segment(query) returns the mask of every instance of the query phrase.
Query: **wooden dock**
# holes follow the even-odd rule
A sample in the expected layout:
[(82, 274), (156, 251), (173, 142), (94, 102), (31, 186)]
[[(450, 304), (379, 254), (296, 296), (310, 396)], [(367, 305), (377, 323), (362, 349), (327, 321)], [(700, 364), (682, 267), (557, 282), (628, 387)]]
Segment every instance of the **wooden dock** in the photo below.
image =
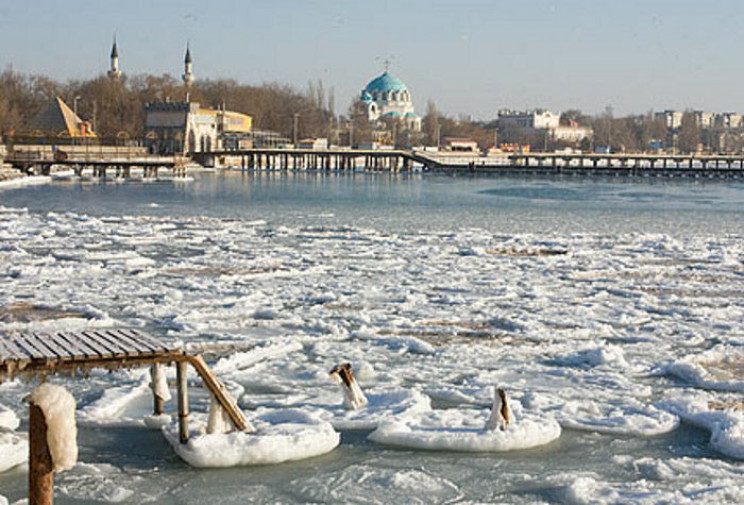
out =
[(234, 400), (229, 395), (224, 385), (211, 371), (200, 355), (189, 355), (179, 346), (167, 345), (136, 329), (97, 329), (84, 331), (43, 333), (13, 332), (0, 335), (0, 383), (18, 376), (33, 377), (65, 372), (82, 371), (95, 368), (117, 369), (173, 363), (177, 364), (179, 397), (179, 419), (183, 422), (181, 438), (184, 443), (188, 438), (188, 403), (186, 389), (186, 365), (191, 364), (202, 379), (205, 386), (228, 414), (238, 431), (252, 430), (250, 426)]
[(134, 170), (141, 170), (143, 178), (156, 178), (161, 170), (168, 170), (173, 177), (185, 177), (185, 159), (181, 156), (147, 156), (125, 157), (106, 155), (86, 154), (70, 155), (57, 153), (53, 155), (40, 151), (21, 151), (12, 153), (5, 158), (5, 163), (28, 175), (50, 175), (53, 166), (70, 168), (80, 177), (86, 172), (91, 172), (93, 177), (104, 178), (108, 175), (129, 178)]

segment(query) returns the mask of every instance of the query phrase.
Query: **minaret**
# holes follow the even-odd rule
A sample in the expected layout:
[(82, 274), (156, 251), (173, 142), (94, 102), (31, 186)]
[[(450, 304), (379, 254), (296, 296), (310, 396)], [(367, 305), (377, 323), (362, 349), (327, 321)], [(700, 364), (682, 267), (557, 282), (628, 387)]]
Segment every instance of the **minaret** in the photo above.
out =
[(184, 74), (182, 75), (182, 79), (184, 83), (187, 88), (187, 92), (194, 80), (194, 76), (192, 70), (192, 60), (188, 43), (187, 42), (187, 47), (184, 62)]
[(114, 39), (110, 57), (111, 61), (111, 65), (110, 69), (107, 73), (108, 77), (112, 79), (117, 79), (121, 76), (121, 72), (119, 69), (119, 58), (116, 37)]

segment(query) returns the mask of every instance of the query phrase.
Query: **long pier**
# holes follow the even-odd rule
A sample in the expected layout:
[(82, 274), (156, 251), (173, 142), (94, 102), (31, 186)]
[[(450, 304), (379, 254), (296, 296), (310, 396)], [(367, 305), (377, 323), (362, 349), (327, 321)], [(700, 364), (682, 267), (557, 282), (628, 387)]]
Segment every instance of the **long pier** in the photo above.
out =
[(193, 160), (205, 166), (228, 166), (245, 170), (342, 171), (378, 171), (405, 172), (417, 169), (430, 172), (450, 174), (512, 174), (516, 173), (589, 175), (596, 174), (639, 176), (697, 176), (744, 177), (744, 155), (687, 155), (641, 154), (523, 153), (501, 153), (491, 156), (483, 156), (476, 153), (439, 153), (414, 150), (356, 150), (347, 148), (318, 150), (312, 149), (249, 149), (233, 151), (218, 151), (192, 154)]
[[(462, 174), (505, 175), (511, 174), (558, 175), (586, 175), (744, 178), (744, 154), (709, 155), (561, 153), (500, 153), (489, 156), (467, 153), (436, 152), (397, 149), (365, 150), (344, 148), (326, 149), (286, 149), (274, 148), (213, 151), (190, 154), (195, 162), (208, 167), (218, 166), (259, 171), (327, 171), (346, 172), (361, 171), (400, 172), (421, 171), (454, 175)], [(123, 156), (115, 154), (71, 155), (48, 152), (20, 151), (6, 157), (5, 162), (27, 174), (48, 175), (54, 165), (70, 167), (78, 176), (90, 170), (94, 177), (106, 177), (109, 172), (118, 177), (130, 177), (134, 169), (141, 170), (144, 178), (157, 177), (159, 170), (169, 170), (174, 177), (184, 176), (186, 156), (151, 156), (139, 153), (133, 156)]]
[(236, 168), (255, 170), (300, 170), (323, 171), (354, 171), (358, 169), (369, 171), (409, 171), (413, 169), (413, 163), (422, 161), (410, 151), (397, 150), (315, 149), (278, 149), (252, 149), (193, 153), (191, 159), (204, 166), (226, 165), (226, 160), (237, 161)]

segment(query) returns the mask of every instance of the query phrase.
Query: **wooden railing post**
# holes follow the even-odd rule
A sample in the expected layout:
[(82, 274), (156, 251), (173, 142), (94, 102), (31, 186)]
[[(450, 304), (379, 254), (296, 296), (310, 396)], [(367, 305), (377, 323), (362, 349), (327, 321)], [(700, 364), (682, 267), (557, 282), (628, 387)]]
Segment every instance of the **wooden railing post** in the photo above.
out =
[(187, 364), (185, 360), (177, 361), (177, 383), (179, 430), (180, 442), (183, 444), (188, 442), (189, 437), (188, 418), (189, 414), (188, 401)]
[(53, 466), (51, 454), (47, 442), (47, 428), (45, 416), (41, 408), (36, 405), (30, 404), (29, 431), (29, 505), (51, 505), (53, 501)]

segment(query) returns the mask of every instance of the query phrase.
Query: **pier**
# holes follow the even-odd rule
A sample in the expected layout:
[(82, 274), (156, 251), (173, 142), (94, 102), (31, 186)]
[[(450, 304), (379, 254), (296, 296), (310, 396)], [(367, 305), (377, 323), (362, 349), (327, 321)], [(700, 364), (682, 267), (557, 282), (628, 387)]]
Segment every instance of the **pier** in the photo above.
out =
[(416, 169), (428, 172), (450, 174), (464, 174), (468, 173), (490, 175), (527, 173), (532, 174), (587, 175), (598, 174), (636, 176), (693, 176), (744, 177), (744, 155), (686, 155), (652, 154), (514, 153), (501, 153), (490, 156), (483, 156), (476, 153), (454, 153), (396, 149), (382, 150), (327, 149), (323, 150), (305, 149), (278, 149), (250, 149), (230, 151), (216, 151), (191, 154), (194, 161), (204, 166), (220, 166), (251, 170), (338, 171), (342, 172), (359, 170), (370, 171), (407, 172)]
[(149, 155), (139, 148), (136, 152), (117, 152), (54, 151), (47, 146), (46, 150), (16, 150), (5, 156), (5, 163), (28, 175), (50, 175), (53, 166), (67, 167), (80, 176), (88, 173), (95, 177), (131, 177), (134, 171), (141, 171), (143, 178), (155, 178), (164, 170), (174, 177), (184, 177), (186, 162), (191, 160), (205, 167), (221, 167), (255, 171), (382, 172), (405, 172), (418, 171), (451, 175), (464, 174), (497, 175), (520, 174), (547, 175), (596, 175), (658, 177), (695, 177), (744, 178), (744, 154), (714, 154), (696, 155), (625, 153), (620, 154), (574, 153), (499, 153), (487, 156), (476, 153), (435, 152), (422, 150), (392, 149), (367, 150), (344, 148), (316, 149), (266, 148), (197, 152), (186, 155), (159, 156)]
[(132, 171), (141, 170), (143, 178), (156, 178), (161, 171), (169, 171), (173, 177), (185, 177), (185, 158), (181, 156), (152, 156), (145, 153), (140, 149), (134, 151), (128, 150), (84, 151), (41, 149), (14, 150), (5, 157), (5, 163), (28, 175), (50, 175), (53, 167), (66, 167), (72, 170), (79, 176), (89, 173), (94, 177), (105, 178), (110, 175), (127, 178), (132, 177)]
[(388, 171), (395, 172), (412, 170), (414, 162), (422, 161), (413, 152), (404, 150), (360, 150), (344, 148), (319, 150), (313, 149), (254, 149), (215, 151), (194, 153), (191, 156), (194, 161), (204, 166), (232, 166), (246, 170), (349, 171), (360, 169), (367, 171)]

